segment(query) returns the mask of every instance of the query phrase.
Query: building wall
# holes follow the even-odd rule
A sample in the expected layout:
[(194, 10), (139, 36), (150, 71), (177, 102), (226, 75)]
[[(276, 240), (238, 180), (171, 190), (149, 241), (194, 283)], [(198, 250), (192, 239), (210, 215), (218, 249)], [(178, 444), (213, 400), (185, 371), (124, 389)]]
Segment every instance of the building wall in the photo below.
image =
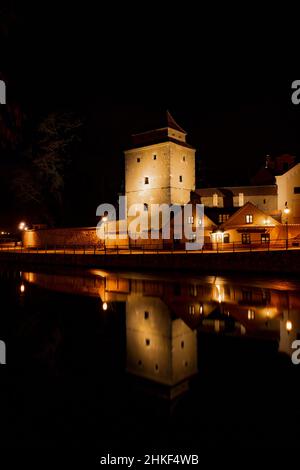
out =
[(300, 188), (300, 164), (298, 164), (284, 174), (276, 177), (276, 181), (278, 188), (278, 209), (282, 211), (282, 217), (285, 218), (283, 213), (285, 206), (286, 201), (291, 212), (288, 217), (288, 223), (300, 223), (300, 194), (295, 194), (294, 189), (295, 187)]
[[(278, 199), (276, 195), (244, 195), (244, 204), (250, 202), (257, 206), (259, 209), (271, 214), (277, 212)], [(226, 204), (223, 197), (219, 195), (218, 198), (218, 206), (213, 205), (213, 196), (201, 197), (201, 202), (207, 207), (212, 207), (225, 208)], [(232, 199), (232, 207), (240, 207), (239, 202), (239, 196), (234, 196)]]
[[(129, 150), (125, 152), (125, 193), (127, 197), (128, 207), (133, 204), (137, 203), (156, 204), (184, 204), (188, 202), (190, 198), (190, 191), (195, 189), (195, 150), (171, 142), (167, 142)], [(149, 184), (145, 184), (145, 177), (149, 177)], [(182, 184), (179, 180), (180, 175), (182, 176)], [(157, 155), (154, 161), (154, 155)], [(185, 162), (182, 161), (185, 156)]]
[(102, 243), (97, 236), (95, 226), (90, 228), (60, 228), (52, 229), (30, 230), (23, 232), (23, 245), (26, 247), (42, 247), (49, 246), (80, 245), (98, 245)]

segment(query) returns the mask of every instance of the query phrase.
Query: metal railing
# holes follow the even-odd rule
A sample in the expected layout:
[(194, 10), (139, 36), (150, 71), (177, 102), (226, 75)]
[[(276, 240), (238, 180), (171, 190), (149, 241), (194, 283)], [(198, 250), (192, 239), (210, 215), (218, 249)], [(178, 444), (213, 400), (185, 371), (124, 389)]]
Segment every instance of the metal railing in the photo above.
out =
[(30, 253), (49, 254), (61, 254), (65, 255), (70, 254), (92, 255), (121, 254), (135, 254), (140, 253), (144, 254), (177, 253), (193, 253), (197, 252), (204, 253), (248, 252), (289, 250), (294, 249), (300, 249), (300, 240), (296, 239), (282, 239), (276, 241), (257, 243), (254, 242), (245, 244), (236, 242), (228, 243), (208, 243), (204, 244), (201, 250), (186, 250), (184, 243), (177, 247), (176, 244), (162, 247), (148, 245), (121, 245), (83, 245), (60, 245), (34, 246), (27, 246), (25, 247), (15, 243), (7, 244), (0, 244), (0, 252)]

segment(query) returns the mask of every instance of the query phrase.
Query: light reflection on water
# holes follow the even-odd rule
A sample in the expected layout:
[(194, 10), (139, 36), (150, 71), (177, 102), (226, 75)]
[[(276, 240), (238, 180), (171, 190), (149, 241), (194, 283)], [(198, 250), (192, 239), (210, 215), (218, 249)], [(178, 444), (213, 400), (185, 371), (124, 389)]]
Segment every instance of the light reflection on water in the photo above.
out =
[(90, 270), (85, 275), (55, 274), (23, 272), (21, 277), (24, 282), (55, 291), (91, 296), (99, 296), (104, 311), (109, 310), (110, 306), (123, 302), (126, 306), (126, 326), (127, 372), (173, 388), (171, 394), (184, 391), (188, 388), (188, 379), (197, 373), (197, 332), (231, 335), (278, 341), (278, 351), (290, 356), (293, 354), (292, 343), (300, 337), (300, 283), (294, 280), (285, 280), (250, 278), (232, 279), (218, 276), (190, 277), (169, 276), (134, 273), (113, 273), (97, 270)]
[[(13, 332), (8, 342), (8, 369), (12, 374), (10, 395), (18, 398), (6, 409), (13, 415), (11, 435), (25, 446), (35, 440), (41, 445), (68, 441), (73, 445), (76, 440), (106, 442), (108, 447), (117, 442), (135, 442), (141, 445), (154, 439), (156, 449), (174, 443), (193, 445), (196, 451), (201, 442), (203, 447), (229, 445), (234, 440), (236, 446), (269, 444), (279, 446), (293, 445), (299, 441), (298, 408), (293, 405), (294, 396), (299, 396), (298, 367), (291, 364), (292, 344), (300, 335), (300, 281), (288, 279), (207, 276), (103, 271), (99, 270), (77, 271), (67, 269), (63, 271), (18, 272), (2, 271), (0, 282), (2, 301), (7, 303), (0, 317), (0, 325)], [(45, 389), (41, 389), (40, 374), (45, 382)], [(290, 433), (281, 433), (281, 429), (289, 429)], [(280, 412), (287, 408), (293, 411), (288, 413)]]

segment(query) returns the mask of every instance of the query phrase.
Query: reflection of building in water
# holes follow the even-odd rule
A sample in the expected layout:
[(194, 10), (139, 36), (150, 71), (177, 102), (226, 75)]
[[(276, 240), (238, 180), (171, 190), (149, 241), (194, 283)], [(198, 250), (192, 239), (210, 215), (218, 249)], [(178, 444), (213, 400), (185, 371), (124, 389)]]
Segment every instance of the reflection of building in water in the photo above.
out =
[(127, 354), (127, 367), (130, 372), (157, 382), (171, 385), (184, 380), (195, 373), (197, 369), (196, 358), (196, 338), (193, 331), (224, 333), (230, 328), (230, 333), (273, 339), (279, 342), (279, 350), (292, 355), (291, 344), (300, 335), (300, 296), (298, 284), (286, 282), (282, 287), (280, 282), (270, 281), (238, 281), (214, 277), (190, 278), (186, 277), (184, 281), (177, 279), (171, 280), (154, 276), (122, 274), (113, 274), (96, 270), (80, 275), (72, 275), (24, 273), (23, 280), (51, 289), (85, 295), (99, 295), (106, 310), (110, 302), (126, 302)]
[(126, 304), (127, 362), (127, 370), (134, 374), (172, 387), (184, 381), (188, 378), (197, 373), (197, 344), (196, 331), (192, 331), (181, 319), (174, 317), (167, 306), (161, 299), (153, 297), (144, 297), (140, 295), (133, 294), (128, 297)]
[(300, 303), (299, 298), (293, 295), (289, 295), (287, 301), (288, 304), (286, 309), (284, 309), (280, 322), (280, 337), (279, 350), (291, 356), (295, 350), (292, 347), (293, 342), (300, 339)]

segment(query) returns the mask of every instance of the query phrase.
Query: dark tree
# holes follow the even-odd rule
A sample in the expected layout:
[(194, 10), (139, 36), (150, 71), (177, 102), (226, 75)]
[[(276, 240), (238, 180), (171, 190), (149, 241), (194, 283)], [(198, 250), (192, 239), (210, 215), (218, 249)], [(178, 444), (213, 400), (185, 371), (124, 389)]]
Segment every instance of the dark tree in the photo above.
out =
[(32, 137), (32, 142), (28, 149), (24, 152), (24, 156), (19, 167), (16, 171), (14, 181), (14, 189), (20, 204), (25, 207), (32, 213), (38, 214), (39, 220), (47, 223), (51, 225), (62, 223), (64, 188), (69, 169), (72, 161), (72, 157), (76, 149), (76, 145), (80, 140), (80, 133), (82, 125), (82, 121), (72, 113), (60, 112), (53, 112), (38, 123)]

